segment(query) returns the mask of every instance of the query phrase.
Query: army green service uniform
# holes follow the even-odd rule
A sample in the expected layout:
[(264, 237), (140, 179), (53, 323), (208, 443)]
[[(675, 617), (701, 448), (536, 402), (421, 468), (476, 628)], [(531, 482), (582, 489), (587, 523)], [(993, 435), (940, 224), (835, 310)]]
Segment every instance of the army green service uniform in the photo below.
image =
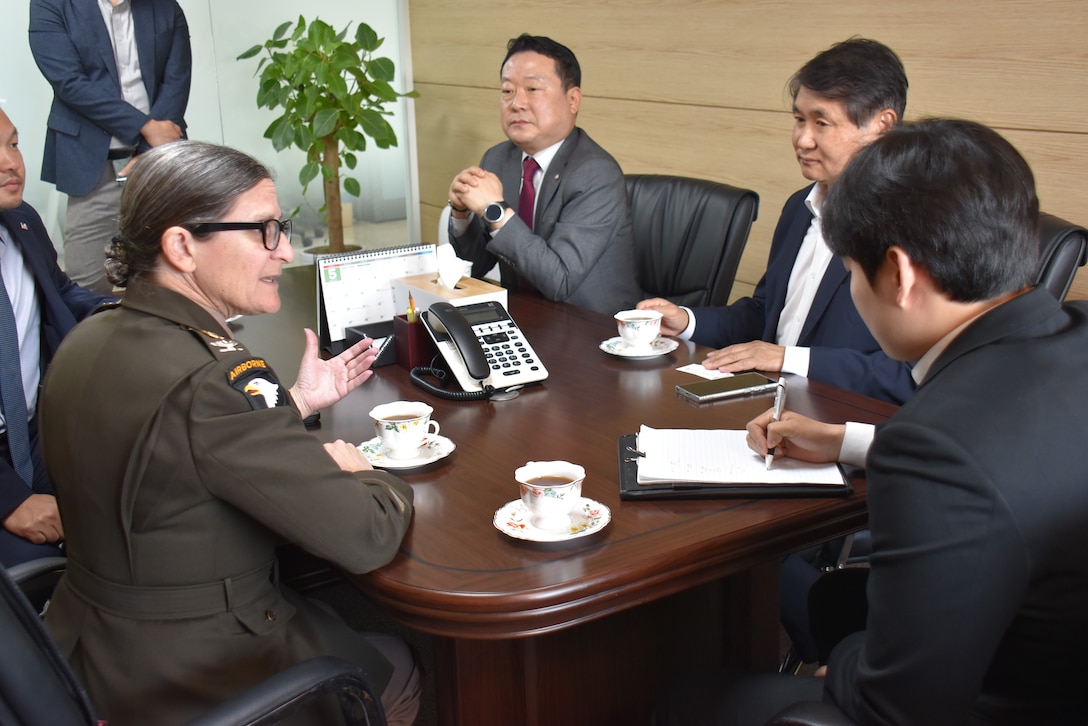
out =
[(412, 490), (389, 472), (343, 472), (304, 427), (288, 393), (262, 359), (229, 338), (214, 317), (187, 298), (159, 286), (135, 280), (119, 305), (90, 317), (67, 337), (50, 367), (40, 411), (46, 462), (56, 486), (70, 562), (45, 621), (103, 716), (114, 726), (179, 724), (290, 665), (319, 654), (336, 654), (362, 665), (381, 689), (391, 673), (389, 663), (360, 635), (329, 614), (273, 583), (274, 548), (287, 540), (352, 572), (366, 572), (392, 560), (412, 517)]

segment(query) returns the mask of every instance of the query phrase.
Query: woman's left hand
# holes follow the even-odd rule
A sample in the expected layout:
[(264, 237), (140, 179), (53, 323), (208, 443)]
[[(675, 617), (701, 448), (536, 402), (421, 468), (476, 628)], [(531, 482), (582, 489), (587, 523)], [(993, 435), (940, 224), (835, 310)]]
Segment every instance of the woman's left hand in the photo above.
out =
[(372, 339), (366, 338), (334, 357), (324, 361), (320, 356), (318, 336), (309, 328), (304, 329), (306, 344), (295, 385), (289, 391), (303, 418), (340, 400), (372, 376), (371, 366), (377, 354), (376, 350), (371, 348)]

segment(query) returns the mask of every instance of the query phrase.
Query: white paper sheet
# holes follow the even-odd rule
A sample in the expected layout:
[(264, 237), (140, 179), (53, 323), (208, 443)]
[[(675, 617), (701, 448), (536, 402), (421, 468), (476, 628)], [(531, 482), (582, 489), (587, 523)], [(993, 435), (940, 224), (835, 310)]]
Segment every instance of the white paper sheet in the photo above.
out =
[(810, 464), (791, 459), (779, 458), (774, 461), (770, 470), (766, 469), (764, 459), (749, 448), (746, 442), (746, 430), (657, 429), (642, 425), (638, 437), (638, 450), (645, 455), (638, 460), (638, 482), (645, 483), (660, 481), (727, 483), (806, 484), (843, 485), (843, 476), (836, 464)]

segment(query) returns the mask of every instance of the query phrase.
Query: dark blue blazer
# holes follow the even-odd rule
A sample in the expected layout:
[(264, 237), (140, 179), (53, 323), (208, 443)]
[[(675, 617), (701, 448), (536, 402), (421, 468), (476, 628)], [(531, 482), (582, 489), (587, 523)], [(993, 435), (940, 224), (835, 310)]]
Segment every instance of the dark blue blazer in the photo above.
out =
[[(81, 320), (111, 298), (83, 289), (58, 268), (56, 251), (36, 211), (25, 202), (14, 210), (0, 211), (0, 222), (8, 231), (14, 243), (19, 245), (26, 265), (34, 278), (39, 298), (41, 313), (41, 365), (43, 374), (64, 336)], [(45, 476), (39, 448), (36, 444), (33, 451), (35, 474), (35, 485), (33, 491), (20, 479), (6, 459), (0, 458), (0, 519), (19, 506), (31, 493), (52, 493), (52, 488)]]
[(183, 130), (187, 127), (183, 118), (189, 96), (191, 76), (191, 52), (188, 27), (183, 12), (175, 0), (132, 0), (133, 23), (142, 76), (152, 106), (149, 116), (123, 101), (112, 44), (96, 0), (31, 0), (29, 38), (35, 62), (54, 90), (54, 98), (48, 119), (41, 179), (53, 183), (63, 193), (79, 196), (88, 194), (99, 180), (107, 157), (111, 137), (115, 136), (142, 152), (148, 148), (139, 131), (149, 119), (174, 121)]
[[(910, 375), (912, 365), (892, 360), (886, 356), (863, 322), (854, 305), (849, 290), (849, 275), (840, 258), (833, 258), (821, 282), (797, 343), (810, 349), (810, 367), (808, 377), (900, 405), (910, 397), (915, 387)], [(784, 306), (789, 280), (798, 252), (813, 218), (805, 202), (811, 186), (794, 193), (785, 204), (773, 237), (767, 269), (751, 297), (740, 299), (728, 306), (695, 308), (696, 326), (692, 341), (716, 348), (757, 340), (776, 343), (778, 322)]]

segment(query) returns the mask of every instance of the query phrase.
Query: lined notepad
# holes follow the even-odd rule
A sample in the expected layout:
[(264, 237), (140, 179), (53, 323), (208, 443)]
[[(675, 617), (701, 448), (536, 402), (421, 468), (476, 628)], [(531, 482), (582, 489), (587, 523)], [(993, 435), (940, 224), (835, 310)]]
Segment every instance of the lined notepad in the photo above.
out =
[(843, 487), (844, 481), (837, 464), (811, 464), (787, 458), (776, 459), (770, 470), (766, 469), (764, 458), (750, 449), (746, 442), (746, 430), (656, 429), (642, 425), (637, 438), (638, 450), (645, 455), (638, 458), (637, 483), (678, 482), (716, 484), (736, 483), (775, 484), (805, 484)]

